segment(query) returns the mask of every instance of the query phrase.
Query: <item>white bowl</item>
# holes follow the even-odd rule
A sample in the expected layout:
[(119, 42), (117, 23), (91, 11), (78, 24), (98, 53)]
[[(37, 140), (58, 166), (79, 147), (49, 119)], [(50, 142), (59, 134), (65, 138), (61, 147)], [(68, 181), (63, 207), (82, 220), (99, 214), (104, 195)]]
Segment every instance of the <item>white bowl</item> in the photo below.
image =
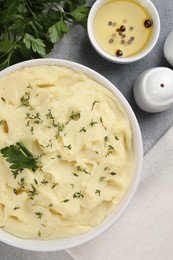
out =
[(107, 88), (118, 98), (120, 102), (127, 112), (131, 123), (133, 135), (133, 146), (135, 161), (135, 167), (132, 181), (129, 189), (125, 196), (118, 206), (101, 224), (94, 228), (89, 232), (82, 235), (65, 239), (55, 240), (36, 240), (22, 239), (5, 232), (0, 228), (0, 241), (19, 248), (36, 251), (52, 251), (61, 250), (77, 246), (89, 241), (102, 233), (107, 230), (110, 226), (116, 222), (128, 206), (133, 197), (138, 185), (141, 173), (142, 164), (143, 158), (143, 146), (141, 134), (139, 126), (136, 118), (133, 111), (125, 98), (115, 86), (105, 78), (96, 72), (82, 65), (69, 61), (65, 60), (51, 59), (37, 59), (19, 63), (8, 68), (0, 72), (0, 77), (7, 75), (17, 70), (19, 70), (25, 67), (28, 67), (40, 65), (60, 65), (65, 66), (84, 73), (102, 84)]
[(153, 3), (149, 0), (135, 0), (145, 6), (148, 10), (151, 15), (153, 23), (153, 31), (151, 39), (147, 46), (139, 53), (136, 54), (128, 57), (120, 57), (114, 56), (102, 49), (96, 40), (94, 33), (94, 29), (93, 26), (95, 18), (97, 12), (104, 4), (108, 2), (108, 0), (97, 0), (93, 5), (90, 11), (87, 24), (87, 29), (89, 38), (91, 43), (95, 49), (101, 56), (110, 61), (116, 63), (129, 63), (134, 62), (146, 56), (154, 47), (158, 39), (160, 32), (160, 19), (156, 8)]

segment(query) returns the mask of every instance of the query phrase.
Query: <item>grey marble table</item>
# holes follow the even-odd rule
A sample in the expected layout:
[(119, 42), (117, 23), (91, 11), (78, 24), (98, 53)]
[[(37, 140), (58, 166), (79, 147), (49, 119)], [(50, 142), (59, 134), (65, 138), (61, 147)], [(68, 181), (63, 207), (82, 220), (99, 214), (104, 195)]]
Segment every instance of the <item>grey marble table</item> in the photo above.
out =
[[(144, 145), (144, 153), (148, 152), (157, 141), (166, 131), (169, 127), (173, 125), (173, 108), (161, 113), (153, 114), (144, 112), (138, 108), (134, 100), (133, 93), (133, 85), (136, 78), (141, 72), (152, 67), (165, 66), (171, 68), (171, 67), (166, 61), (163, 55), (163, 47), (165, 39), (168, 34), (173, 28), (173, 0), (153, 0), (153, 2), (157, 8), (161, 19), (161, 33), (157, 44), (150, 54), (143, 59), (135, 63), (127, 65), (121, 65), (108, 62), (98, 55), (92, 47), (90, 43), (85, 29), (78, 25), (74, 26), (71, 31), (55, 47), (50, 56), (51, 57), (65, 59), (77, 62), (89, 67), (97, 71), (111, 81), (122, 93), (126, 97), (133, 109), (139, 122), (142, 133)], [(6, 245), (0, 242), (0, 260), (22, 260), (20, 259), (29, 260), (70, 260), (72, 259), (65, 251), (44, 253), (27, 251), (14, 248), (8, 245)], [(94, 1), (90, 1), (92, 4)]]

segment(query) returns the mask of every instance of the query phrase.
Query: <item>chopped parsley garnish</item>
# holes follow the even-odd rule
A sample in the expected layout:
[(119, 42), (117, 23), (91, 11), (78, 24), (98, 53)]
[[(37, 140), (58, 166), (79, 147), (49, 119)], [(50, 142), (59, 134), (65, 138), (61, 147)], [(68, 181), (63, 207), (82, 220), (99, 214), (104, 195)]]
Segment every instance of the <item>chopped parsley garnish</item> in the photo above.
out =
[(46, 148), (50, 147), (52, 149), (53, 144), (52, 143), (51, 139), (49, 140), (49, 144), (44, 147)]
[(3, 125), (5, 122), (5, 120), (0, 120), (0, 125)]
[(82, 127), (79, 132), (86, 132), (87, 130), (83, 127)]
[(108, 151), (106, 155), (106, 157), (111, 154), (115, 151), (114, 147), (112, 145), (108, 145)]
[(77, 192), (73, 194), (73, 198), (81, 198), (79, 197), (84, 198), (84, 195), (80, 192), (82, 191), (78, 192)]
[(56, 134), (55, 135), (56, 140), (57, 139), (59, 135), (64, 129), (65, 125), (63, 124), (58, 123), (57, 126), (58, 130)]
[(87, 174), (91, 175), (90, 171), (89, 173), (85, 168), (83, 171), (86, 175)]
[(89, 172), (85, 169), (80, 166), (78, 166), (75, 168), (79, 171), (83, 172), (87, 174), (92, 174)]
[(101, 182), (105, 180), (106, 177), (102, 176), (99, 178), (99, 182), (100, 180)]
[(15, 188), (13, 188), (13, 192), (16, 196), (17, 194), (17, 189)]
[(115, 150), (113, 146), (112, 145), (108, 145), (108, 149), (109, 151), (112, 150), (114, 151)]
[(108, 142), (108, 136), (105, 136), (104, 138), (104, 142)]
[(92, 120), (94, 119), (92, 119), (89, 125), (93, 127), (93, 126), (97, 124), (98, 122)]
[(57, 183), (53, 183), (52, 187), (50, 188), (53, 189), (59, 184)]
[(72, 173), (73, 175), (77, 177), (79, 176), (77, 173), (73, 172)]
[(48, 183), (48, 181), (44, 179), (42, 180), (44, 181), (41, 181), (42, 184), (47, 185)]
[(104, 171), (109, 170), (111, 169), (107, 166), (107, 167), (104, 168)]
[(47, 119), (54, 119), (54, 115), (53, 117), (51, 109), (48, 109), (48, 113), (46, 115)]
[(29, 83), (27, 87), (28, 88), (33, 89), (32, 85)]
[(21, 187), (21, 188), (25, 188), (25, 179), (23, 178), (22, 177), (18, 183), (18, 185), (22, 186)]
[(99, 195), (100, 196), (101, 191), (97, 189), (96, 189), (95, 193)]
[(5, 157), (7, 159), (5, 160), (11, 164), (10, 168), (12, 171), (15, 179), (17, 175), (25, 169), (31, 169), (34, 173), (36, 170), (36, 169), (40, 167), (37, 160), (32, 154), (21, 141), (20, 141), (15, 144), (17, 145), (11, 145), (1, 149), (0, 151), (4, 158)]
[(115, 175), (117, 174), (114, 172), (110, 172), (110, 174), (114, 176)]
[(30, 92), (25, 92), (25, 94), (21, 97), (20, 102), (21, 102), (21, 106), (30, 106)]
[(72, 111), (70, 116), (69, 119), (71, 120), (75, 120), (76, 121), (80, 119), (80, 112), (74, 112)]
[(74, 184), (70, 184), (73, 190), (74, 187)]
[(13, 208), (13, 210), (17, 210), (21, 208), (19, 207), (17, 207), (17, 206)]
[(5, 98), (1, 97), (1, 99), (5, 104), (6, 102)]
[(36, 195), (39, 195), (39, 193), (36, 189), (33, 184), (31, 184), (32, 190), (29, 190), (28, 195), (29, 199), (33, 200)]
[(83, 171), (84, 170), (81, 166), (77, 166), (76, 169), (79, 171)]
[(100, 117), (100, 123), (102, 124), (102, 128), (103, 126), (106, 131), (107, 129), (105, 125), (104, 125), (102, 117)]
[(61, 202), (66, 203), (70, 200), (69, 199), (65, 199)]
[(38, 219), (41, 219), (43, 215), (43, 213), (41, 212), (35, 212), (35, 216), (36, 215)]
[(115, 140), (119, 140), (119, 139), (115, 134), (114, 136)]
[(38, 182), (35, 178), (34, 181), (37, 186), (38, 184)]
[(96, 103), (100, 103), (100, 101), (95, 100), (92, 105), (91, 111), (93, 111), (94, 107)]
[(70, 150), (72, 149), (72, 148), (71, 144), (68, 145), (63, 147), (66, 148)]

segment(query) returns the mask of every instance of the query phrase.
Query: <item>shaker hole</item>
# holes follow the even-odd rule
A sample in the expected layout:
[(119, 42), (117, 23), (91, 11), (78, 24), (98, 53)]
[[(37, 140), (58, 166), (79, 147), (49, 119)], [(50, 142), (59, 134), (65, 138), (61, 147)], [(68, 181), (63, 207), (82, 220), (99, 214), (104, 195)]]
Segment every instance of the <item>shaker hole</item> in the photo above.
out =
[(166, 86), (162, 83), (161, 82), (160, 87), (164, 88), (162, 87)]

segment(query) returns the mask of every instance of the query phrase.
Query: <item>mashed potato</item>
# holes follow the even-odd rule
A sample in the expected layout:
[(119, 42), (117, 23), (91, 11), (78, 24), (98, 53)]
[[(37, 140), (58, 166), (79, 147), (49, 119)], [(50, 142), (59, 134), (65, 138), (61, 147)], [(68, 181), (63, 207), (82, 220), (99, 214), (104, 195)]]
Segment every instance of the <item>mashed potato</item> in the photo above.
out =
[[(87, 232), (98, 224), (119, 204), (129, 187), (133, 173), (133, 160), (132, 131), (128, 116), (119, 102), (111, 92), (100, 84), (84, 74), (63, 66), (36, 66), (22, 69), (0, 79), (0, 203), (0, 227), (4, 230), (22, 238), (39, 239), (59, 239), (77, 235)], [(15, 157), (18, 167), (12, 169), (12, 162), (2, 153), (5, 147), (16, 147), (19, 151), (19, 147), (15, 144), (20, 142), (23, 144), (33, 156), (38, 167), (34, 169), (27, 166), (21, 166), (22, 158)], [(10, 156), (14, 157), (14, 153)]]

